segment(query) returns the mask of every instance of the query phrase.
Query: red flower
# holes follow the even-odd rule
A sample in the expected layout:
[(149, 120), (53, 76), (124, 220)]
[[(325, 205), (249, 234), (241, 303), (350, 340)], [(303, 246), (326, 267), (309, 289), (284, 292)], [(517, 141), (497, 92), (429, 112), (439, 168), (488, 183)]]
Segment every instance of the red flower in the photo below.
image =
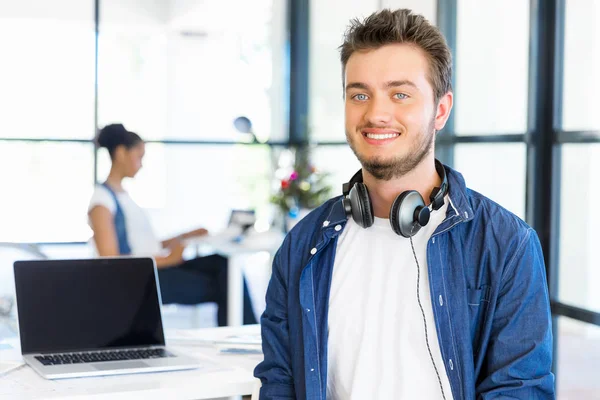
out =
[(282, 180), (281, 183), (281, 187), (282, 189), (286, 189), (288, 188), (290, 184), (289, 181), (285, 180)]

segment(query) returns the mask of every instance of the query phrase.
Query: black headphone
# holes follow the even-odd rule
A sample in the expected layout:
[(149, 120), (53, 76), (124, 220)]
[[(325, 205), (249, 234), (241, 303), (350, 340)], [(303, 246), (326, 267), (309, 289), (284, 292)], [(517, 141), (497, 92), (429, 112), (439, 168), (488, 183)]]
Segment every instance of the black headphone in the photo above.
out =
[[(400, 194), (394, 201), (391, 207), (389, 219), (392, 228), (395, 233), (406, 238), (413, 236), (430, 221), (430, 211), (419, 192), (415, 190), (407, 190)], [(367, 187), (363, 182), (362, 169), (353, 176), (349, 182), (343, 184), (343, 204), (346, 215), (354, 220), (360, 227), (367, 228), (374, 224), (374, 214)], [(436, 158), (435, 167), (442, 181), (440, 187), (434, 187), (429, 197), (432, 209), (437, 210), (444, 205), (444, 197), (448, 190), (448, 183), (444, 167)]]

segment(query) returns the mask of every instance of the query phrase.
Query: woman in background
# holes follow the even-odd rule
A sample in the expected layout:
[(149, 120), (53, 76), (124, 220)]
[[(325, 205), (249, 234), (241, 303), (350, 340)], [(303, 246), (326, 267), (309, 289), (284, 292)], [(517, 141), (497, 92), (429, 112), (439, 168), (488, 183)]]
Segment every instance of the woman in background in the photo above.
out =
[[(133, 178), (141, 168), (145, 150), (145, 143), (136, 133), (126, 130), (122, 124), (112, 124), (104, 127), (99, 133), (97, 140), (98, 145), (107, 149), (111, 159), (111, 170), (105, 182), (96, 186), (88, 208), (89, 222), (94, 234), (94, 242), (99, 256), (116, 256), (120, 255), (151, 256), (156, 260), (163, 304), (197, 304), (207, 302), (216, 302), (218, 307), (218, 323), (220, 327), (227, 324), (227, 259), (219, 255), (200, 257), (185, 261), (183, 257), (184, 246), (183, 241), (187, 239), (208, 234), (205, 229), (200, 228), (161, 242), (153, 231), (148, 217), (143, 209), (137, 205), (123, 188), (122, 184), (123, 178)], [(244, 281), (244, 325), (257, 323), (252, 307), (246, 283)]]

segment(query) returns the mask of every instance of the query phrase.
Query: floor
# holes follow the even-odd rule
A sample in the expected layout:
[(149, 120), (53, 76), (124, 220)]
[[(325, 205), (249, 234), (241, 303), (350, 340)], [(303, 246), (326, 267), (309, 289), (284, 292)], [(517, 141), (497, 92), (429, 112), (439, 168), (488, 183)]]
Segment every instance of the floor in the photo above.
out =
[(572, 320), (561, 316), (558, 323), (559, 334), (557, 344), (558, 350), (557, 381), (556, 386), (559, 400), (600, 400), (600, 327)]

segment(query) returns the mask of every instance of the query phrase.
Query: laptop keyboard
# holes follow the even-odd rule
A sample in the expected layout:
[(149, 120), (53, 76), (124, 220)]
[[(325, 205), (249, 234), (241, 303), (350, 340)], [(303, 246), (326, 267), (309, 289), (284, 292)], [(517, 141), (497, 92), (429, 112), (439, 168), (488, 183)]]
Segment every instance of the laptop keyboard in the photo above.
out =
[(95, 352), (70, 353), (56, 354), (34, 357), (44, 365), (59, 365), (66, 364), (89, 363), (112, 361), (130, 360), (151, 359), (173, 357), (174, 355), (163, 349), (160, 348), (156, 349), (141, 349), (119, 350)]

